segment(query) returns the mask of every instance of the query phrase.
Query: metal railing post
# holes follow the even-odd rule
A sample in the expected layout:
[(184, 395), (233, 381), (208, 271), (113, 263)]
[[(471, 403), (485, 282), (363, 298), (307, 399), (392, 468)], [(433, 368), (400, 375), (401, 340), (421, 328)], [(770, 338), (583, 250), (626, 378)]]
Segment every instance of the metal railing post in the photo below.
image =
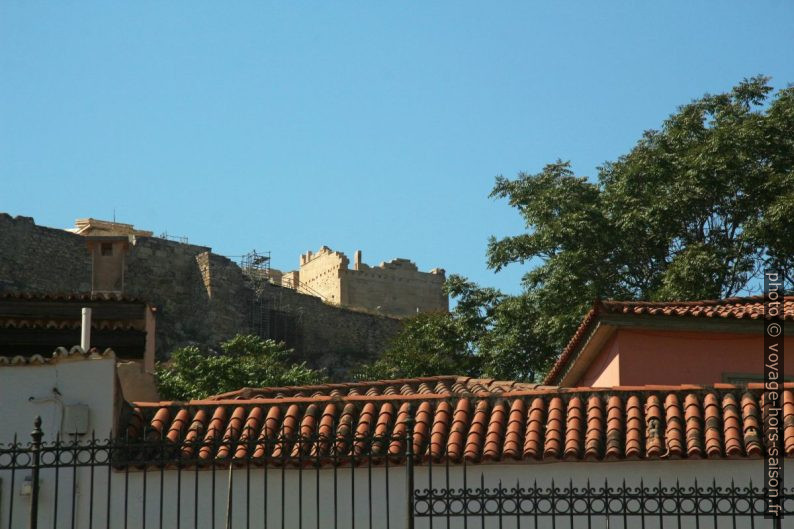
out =
[(410, 416), (411, 410), (409, 409), (409, 415), (406, 420), (406, 447), (405, 451), (406, 459), (406, 485), (407, 529), (414, 529), (414, 456), (413, 449), (414, 427), (414, 419)]
[(29, 517), (29, 529), (37, 529), (38, 523), (39, 476), (40, 460), (41, 441), (43, 434), (41, 427), (42, 420), (40, 416), (37, 416), (34, 422), (34, 428), (31, 433), (32, 441), (32, 448), (31, 452), (32, 464), (32, 474), (31, 493)]

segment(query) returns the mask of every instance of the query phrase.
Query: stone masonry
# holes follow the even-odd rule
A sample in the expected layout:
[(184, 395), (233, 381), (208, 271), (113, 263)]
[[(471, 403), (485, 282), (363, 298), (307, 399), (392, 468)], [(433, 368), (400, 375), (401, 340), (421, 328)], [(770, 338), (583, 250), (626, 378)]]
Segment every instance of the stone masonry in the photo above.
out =
[(317, 296), (329, 303), (344, 307), (397, 317), (409, 317), (421, 312), (448, 311), (448, 297), (443, 291), (446, 271), (438, 268), (422, 273), (411, 260), (399, 258), (372, 267), (361, 262), (361, 251), (355, 252), (353, 269), (349, 268), (349, 258), (344, 254), (324, 246), (316, 253), (308, 252), (300, 256), (300, 270), (284, 273), (275, 270), (272, 276), (275, 282), (295, 289), (299, 292)]
[[(328, 368), (331, 377), (342, 377), (354, 364), (377, 357), (401, 326), (399, 320), (390, 317), (357, 312), (323, 303), (319, 298), (284, 287), (266, 283), (255, 286), (238, 265), (225, 257), (212, 253), (211, 248), (153, 237), (130, 234), (123, 262), (123, 295), (139, 298), (155, 306), (157, 311), (157, 356), (164, 359), (173, 348), (190, 343), (215, 344), (236, 334), (252, 332), (284, 341), (295, 350), (297, 357), (312, 366)], [(37, 226), (30, 217), (14, 217), (0, 213), (0, 292), (66, 293), (91, 291), (92, 263), (88, 248), (89, 237), (63, 230)]]

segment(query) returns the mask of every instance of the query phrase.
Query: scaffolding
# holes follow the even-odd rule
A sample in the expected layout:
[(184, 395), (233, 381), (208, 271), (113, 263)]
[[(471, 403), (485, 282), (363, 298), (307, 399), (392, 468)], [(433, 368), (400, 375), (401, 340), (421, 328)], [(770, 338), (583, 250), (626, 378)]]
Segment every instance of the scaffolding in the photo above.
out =
[(246, 275), (254, 277), (264, 277), (266, 280), (269, 276), (270, 272), (271, 252), (259, 253), (255, 250), (252, 251), (242, 256), (241, 255), (240, 267)]
[(252, 291), (251, 303), (249, 309), (249, 326), (250, 332), (266, 339), (271, 338), (271, 310), (271, 300), (265, 298), (264, 289), (269, 280), (271, 257), (270, 251), (263, 253), (254, 250), (240, 257), (240, 267)]
[(159, 238), (184, 244), (188, 244), (188, 236), (177, 236), (169, 234), (166, 230), (159, 235)]

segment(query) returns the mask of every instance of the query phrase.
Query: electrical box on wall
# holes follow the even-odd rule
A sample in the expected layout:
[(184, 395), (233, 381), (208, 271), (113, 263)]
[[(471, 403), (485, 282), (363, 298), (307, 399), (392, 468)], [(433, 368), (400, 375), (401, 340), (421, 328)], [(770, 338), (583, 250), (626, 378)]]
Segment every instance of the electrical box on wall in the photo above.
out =
[(83, 435), (89, 432), (89, 407), (84, 404), (74, 404), (72, 405), (66, 405), (64, 411), (63, 432), (68, 435)]

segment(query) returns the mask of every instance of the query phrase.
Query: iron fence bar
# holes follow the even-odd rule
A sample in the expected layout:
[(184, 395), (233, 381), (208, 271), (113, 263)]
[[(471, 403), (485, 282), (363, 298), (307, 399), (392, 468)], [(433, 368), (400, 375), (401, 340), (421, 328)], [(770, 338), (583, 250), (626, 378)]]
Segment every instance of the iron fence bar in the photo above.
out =
[[(107, 437), (109, 441), (108, 445), (107, 462), (108, 462), (107, 469), (107, 481), (106, 486), (107, 490), (106, 507), (106, 524), (105, 529), (110, 529), (112, 488), (112, 480), (113, 456), (114, 458), (113, 450), (115, 446), (113, 438), (112, 430)], [(57, 471), (57, 465), (56, 467), (56, 473)]]
[[(281, 468), (281, 513), (274, 513), (285, 527), (329, 526), (330, 512), (322, 512), (321, 488), (331, 486), (329, 461), (334, 472), (333, 511), (335, 526), (391, 527), (391, 457), (405, 457), (405, 527), (413, 528), (417, 517), (429, 519), (430, 527), (465, 527), (478, 518), (498, 526), (521, 526), (523, 518), (533, 519), (537, 528), (541, 518), (551, 517), (550, 526), (581, 527), (604, 523), (614, 526), (622, 517), (624, 526), (677, 527), (782, 527), (780, 520), (762, 523), (764, 488), (737, 486), (734, 480), (722, 488), (715, 481), (702, 487), (696, 478), (693, 487), (679, 479), (666, 487), (660, 478), (648, 488), (640, 477), (638, 487), (623, 483), (613, 489), (605, 478), (602, 488), (594, 487), (589, 478), (581, 487), (571, 480), (561, 485), (521, 487), (520, 478), (512, 489), (500, 479), (497, 485), (481, 473), (479, 484), (469, 482), (466, 453), (458, 468), (450, 457), (450, 445), (437, 438), (435, 443), (414, 442), (414, 422), (407, 421), (404, 431), (384, 437), (372, 431), (355, 433), (345, 429), (331, 443), (326, 433), (289, 431), (273, 439), (271, 432), (239, 442), (228, 435), (197, 441), (203, 450), (200, 458), (189, 458), (190, 444), (181, 444), (151, 431), (143, 438), (98, 440), (93, 432), (87, 441), (72, 439), (64, 444), (59, 437), (44, 443), (40, 423), (34, 426), (42, 437), (25, 446), (16, 441), (0, 448), (0, 468), (9, 478), (14, 492), (20, 471), (25, 471), (25, 494), (30, 494), (30, 518), (20, 519), (19, 499), (2, 502), (10, 509), (2, 515), (12, 528), (27, 522), (30, 528), (41, 522), (42, 502), (48, 507), (54, 495), (53, 514), (61, 511), (60, 500), (67, 502), (71, 491), (71, 523), (73, 527), (101, 526), (101, 503), (107, 503), (106, 526), (110, 526), (112, 488), (119, 488), (118, 506), (124, 505), (124, 526), (154, 526), (158, 517), (160, 527), (188, 525), (182, 521), (182, 472), (194, 464), (194, 526), (220, 524), (220, 519), (198, 519), (199, 488), (213, 481), (213, 509), (222, 488), (217, 485), (219, 468), (228, 471), (226, 525), (251, 526), (252, 465), (263, 469), (263, 508), (267, 525), (268, 501), (279, 502), (278, 495), (268, 498), (268, 468), (271, 456)], [(428, 488), (416, 489), (416, 453), (427, 455)], [(52, 467), (56, 489), (45, 498), (39, 484)], [(784, 489), (783, 500), (789, 509), (794, 499), (794, 489)], [(164, 494), (176, 480), (176, 507)], [(149, 479), (159, 482), (159, 503), (152, 508), (148, 500), (158, 501)], [(61, 520), (53, 519), (53, 529), (70, 524), (65, 510)], [(107, 487), (102, 486), (104, 478), (96, 467), (108, 467)], [(124, 486), (114, 480), (113, 469), (123, 472)], [(386, 521), (381, 516), (384, 503), (376, 505), (385, 489)], [(350, 464), (349, 501), (346, 497), (348, 482), (343, 476)], [(239, 503), (245, 498), (245, 525)], [(384, 446), (400, 447), (393, 451), (381, 452)], [(314, 481), (309, 473), (308, 464), (314, 464)], [(315, 524), (309, 522), (314, 502)], [(320, 478), (325, 468), (329, 470), (326, 481)], [(72, 477), (60, 474), (71, 467)], [(286, 505), (286, 492), (290, 490), (290, 506)], [(342, 471), (343, 479), (337, 480), (337, 470)], [(312, 501), (311, 481), (316, 482)], [(402, 438), (404, 447), (392, 442)], [(463, 522), (453, 522), (454, 517), (463, 517)], [(462, 476), (463, 489), (456, 489)], [(435, 468), (443, 464), (443, 475)], [(137, 474), (131, 483), (130, 472)]]
[(77, 443), (75, 435), (75, 440), (72, 444), (72, 448), (71, 452), (72, 458), (72, 482), (71, 505), (71, 529), (75, 529), (76, 515), (76, 494), (77, 490), (78, 452), (79, 446)]
[(338, 424), (335, 420), (332, 426), (332, 432), (330, 448), (332, 455), (333, 479), (333, 497), (334, 529), (338, 528), (338, 468), (338, 446), (339, 441), (338, 436)]
[(406, 499), (407, 503), (406, 516), (407, 516), (406, 525), (407, 529), (414, 529), (414, 495), (415, 491), (413, 442), (414, 434), (414, 420), (411, 414), (411, 409), (409, 404), (408, 412), (406, 418), (405, 450), (406, 466)]
[[(468, 511), (469, 500), (468, 496), (467, 475), (467, 469), (468, 467), (467, 462), (467, 458), (465, 452), (465, 448), (464, 446), (463, 461), (463, 507), (464, 511)], [(464, 529), (468, 529), (468, 517), (464, 517)]]
[(314, 449), (315, 461), (314, 460), (315, 474), (315, 507), (316, 529), (320, 529), (320, 469), (322, 452), (321, 440), (318, 436)]
[(216, 433), (214, 438), (210, 439), (208, 445), (210, 449), (211, 465), (211, 528), (215, 529), (216, 509), (216, 460), (215, 455), (217, 451), (218, 442), (215, 440), (219, 435)]
[(350, 451), (350, 455), (349, 459), (350, 465), (350, 484), (351, 492), (350, 496), (351, 502), (351, 529), (355, 529), (355, 519), (356, 521), (355, 511), (355, 454), (354, 434), (351, 425), (351, 428), (348, 433), (351, 442), (346, 445)]
[[(39, 474), (40, 466), (40, 457), (42, 433), (41, 426), (42, 421), (40, 416), (37, 416), (34, 422), (34, 428), (31, 433), (32, 443), (31, 449), (32, 463), (32, 481), (29, 520), (29, 529), (37, 529), (38, 525)], [(13, 494), (11, 497), (13, 502)]]
[(194, 507), (193, 511), (194, 517), (194, 528), (198, 529), (198, 512), (199, 484), (199, 471), (198, 454), (194, 445), (191, 454), (194, 459), (195, 457), (194, 470)]
[(391, 510), (390, 507), (390, 473), (389, 475), (390, 455), (391, 457), (390, 450), (391, 442), (386, 444), (385, 461), (385, 494), (386, 516), (386, 529), (390, 529)]
[(450, 529), (451, 517), (449, 512), (450, 508), (449, 503), (450, 494), (449, 465), (449, 461), (448, 446), (445, 455), (445, 499), (444, 497), (447, 512), (446, 517), (446, 529)]
[[(90, 469), (89, 500), (89, 522), (88, 528), (93, 529), (94, 501), (94, 485), (95, 471), (94, 473), (95, 466), (91, 464)], [(94, 461), (96, 457), (96, 443), (95, 434), (92, 430), (92, 437), (89, 452), (91, 455), (90, 460)]]
[(281, 472), (281, 484), (280, 488), (281, 496), (280, 501), (281, 511), (281, 529), (285, 529), (285, 494), (286, 470), (287, 448), (285, 428), (286, 421), (282, 421), (281, 436), (276, 442), (276, 444), (280, 443), (280, 455), (279, 453)]
[(298, 455), (298, 503), (299, 529), (303, 529), (303, 511), (301, 507), (303, 503), (303, 461), (304, 439), (302, 435), (297, 439)]
[(233, 497), (234, 491), (233, 468), (233, 464), (231, 460), (229, 460), (228, 465), (227, 494), (225, 525), (225, 529), (231, 529), (233, 520), (233, 504), (234, 502)]
[(9, 504), (8, 525), (8, 529), (12, 529), (13, 519), (13, 509), (14, 505), (13, 496), (13, 492), (15, 485), (15, 480), (17, 461), (17, 436), (15, 433), (10, 452), (11, 454), (11, 478), (10, 489), (12, 492), (10, 498)]
[[(60, 471), (60, 461), (61, 457), (60, 448), (60, 432), (57, 432), (54, 448), (54, 460), (55, 464), (54, 475), (54, 482), (55, 487), (54, 491), (53, 510), (53, 529), (57, 529), (58, 515), (59, 487)], [(107, 528), (109, 529), (109, 523)]]
[[(267, 529), (268, 525), (268, 472), (269, 448), (268, 444), (269, 440), (266, 433), (262, 443), (263, 449), (263, 505), (264, 509), (263, 518), (263, 525), (264, 529)], [(263, 424), (266, 424), (267, 418), (265, 418)]]
[[(481, 523), (481, 527), (484, 528), (485, 526), (485, 507), (487, 500), (480, 499), (480, 503)], [(485, 474), (481, 473), (480, 481), (481, 489), (487, 493), (485, 486), (484, 475)]]
[(164, 484), (164, 476), (165, 456), (164, 452), (165, 444), (163, 441), (164, 437), (165, 428), (163, 427), (160, 432), (160, 441), (158, 444), (158, 452), (160, 472), (159, 495), (159, 529), (163, 529)]
[(176, 529), (181, 529), (181, 506), (182, 484), (182, 450), (176, 450), (177, 458), (176, 468), (177, 472), (177, 490), (176, 513)]
[[(143, 529), (145, 529), (146, 525), (146, 514), (147, 492), (147, 479), (148, 475), (147, 471), (148, 465), (144, 464), (143, 467), (142, 472), (142, 518), (141, 525)], [(144, 439), (146, 439), (146, 431), (144, 428)], [(144, 443), (144, 451), (146, 446)]]
[(429, 514), (429, 528), (433, 529), (434, 508), (435, 504), (433, 492), (433, 464), (432, 439), (432, 427), (428, 434), (428, 442), (426, 447), (422, 447), (422, 451), (418, 454), (421, 462), (422, 457), (426, 455), (428, 474), (428, 490), (430, 499), (428, 512)]
[[(641, 477), (640, 484), (640, 493), (642, 514), (641, 519), (641, 529), (645, 529), (645, 491), (644, 482)], [(627, 515), (624, 511), (624, 527), (627, 527)], [(626, 486), (624, 478), (623, 483), (624, 491)], [(714, 528), (716, 529), (716, 524)]]
[[(125, 465), (124, 490), (124, 529), (128, 529), (128, 523), (129, 483), (129, 472), (130, 464)], [(127, 439), (128, 444), (128, 432), (124, 435)]]
[(246, 529), (250, 529), (250, 515), (251, 493), (251, 482), (250, 473), (251, 461), (253, 454), (253, 448), (254, 446), (251, 441), (252, 436), (250, 432), (246, 440), (246, 513)]

